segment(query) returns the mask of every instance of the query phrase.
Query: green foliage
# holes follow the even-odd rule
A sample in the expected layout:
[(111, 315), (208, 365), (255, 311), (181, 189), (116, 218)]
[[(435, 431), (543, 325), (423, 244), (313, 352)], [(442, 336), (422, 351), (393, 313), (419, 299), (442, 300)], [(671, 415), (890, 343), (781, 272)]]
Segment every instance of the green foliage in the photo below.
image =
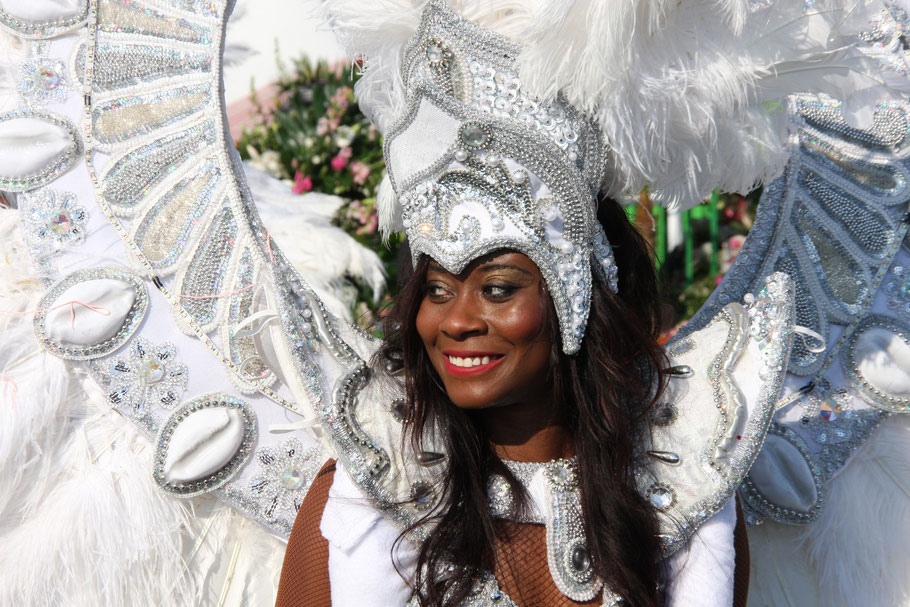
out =
[[(254, 99), (256, 126), (245, 130), (237, 144), (241, 156), (274, 176), (287, 182), (294, 193), (302, 194), (311, 191), (341, 196), (347, 200), (336, 215), (336, 223), (362, 244), (376, 251), (384, 262), (391, 286), (395, 284), (397, 253), (401, 239), (393, 237), (386, 247), (377, 231), (376, 194), (384, 169), (380, 135), (354, 101), (353, 87), (358, 77), (358, 71), (349, 63), (327, 64), (324, 60), (313, 64), (306, 57), (294, 62), (290, 69), (283, 66), (277, 97), (267, 100)], [(366, 307), (372, 313), (377, 313), (381, 302), (373, 302), (365, 285), (358, 285), (359, 297), (356, 312)]]

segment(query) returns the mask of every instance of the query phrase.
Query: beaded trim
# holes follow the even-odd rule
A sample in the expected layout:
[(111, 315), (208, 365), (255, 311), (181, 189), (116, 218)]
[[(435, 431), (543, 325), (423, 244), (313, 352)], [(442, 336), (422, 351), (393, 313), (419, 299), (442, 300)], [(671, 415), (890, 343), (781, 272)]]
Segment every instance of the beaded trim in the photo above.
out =
[(18, 18), (8, 11), (0, 7), (0, 23), (11, 29), (18, 35), (27, 39), (43, 39), (57, 36), (83, 25), (89, 10), (87, 0), (80, 0), (81, 7), (79, 12), (71, 17), (52, 19), (41, 22), (33, 22)]
[[(250, 457), (258, 435), (256, 413), (244, 401), (224, 393), (214, 393), (201, 396), (187, 402), (174, 412), (163, 425), (156, 441), (157, 447), (153, 471), (153, 477), (158, 486), (169, 493), (184, 498), (191, 497), (217, 489), (229, 481), (240, 470)], [(209, 408), (227, 408), (239, 410), (244, 421), (244, 435), (240, 446), (231, 459), (215, 473), (201, 480), (184, 484), (170, 484), (164, 477), (164, 467), (173, 433), (182, 422), (195, 413)]]

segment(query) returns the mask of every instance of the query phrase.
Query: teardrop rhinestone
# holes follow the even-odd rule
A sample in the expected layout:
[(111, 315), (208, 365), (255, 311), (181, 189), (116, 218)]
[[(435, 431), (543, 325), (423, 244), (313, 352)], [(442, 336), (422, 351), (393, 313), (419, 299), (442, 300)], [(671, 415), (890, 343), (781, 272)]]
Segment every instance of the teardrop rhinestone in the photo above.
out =
[(571, 564), (574, 569), (579, 572), (585, 572), (591, 567), (591, 561), (589, 553), (584, 545), (578, 545), (573, 550), (571, 556)]

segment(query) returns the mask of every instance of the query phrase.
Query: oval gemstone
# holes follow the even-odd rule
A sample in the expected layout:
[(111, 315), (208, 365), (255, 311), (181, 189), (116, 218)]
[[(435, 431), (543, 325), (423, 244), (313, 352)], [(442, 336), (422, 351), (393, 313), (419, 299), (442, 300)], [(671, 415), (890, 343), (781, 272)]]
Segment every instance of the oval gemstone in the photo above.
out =
[(576, 571), (581, 572), (587, 571), (591, 567), (591, 562), (589, 554), (585, 546), (579, 545), (573, 549), (571, 556), (571, 562), (572, 566)]
[(487, 141), (487, 135), (483, 128), (478, 125), (466, 125), (461, 132), (462, 141), (467, 145), (471, 147), (479, 147), (484, 145)]
[(303, 473), (298, 469), (296, 467), (290, 466), (283, 471), (280, 478), (282, 485), (287, 489), (292, 491), (300, 489), (304, 483)]
[(54, 233), (60, 236), (64, 236), (70, 232), (74, 223), (74, 219), (70, 215), (71, 211), (67, 209), (59, 209), (54, 211), (50, 215), (50, 219), (49, 226)]
[(431, 62), (436, 63), (440, 62), (444, 56), (444, 50), (439, 43), (431, 43), (427, 48), (427, 57)]
[(649, 499), (652, 505), (659, 510), (665, 510), (671, 506), (673, 502), (673, 495), (669, 488), (661, 486), (658, 486), (651, 489), (649, 493)]
[(165, 372), (165, 367), (158, 360), (148, 359), (141, 366), (140, 373), (147, 383), (155, 383), (159, 382), (164, 378)]

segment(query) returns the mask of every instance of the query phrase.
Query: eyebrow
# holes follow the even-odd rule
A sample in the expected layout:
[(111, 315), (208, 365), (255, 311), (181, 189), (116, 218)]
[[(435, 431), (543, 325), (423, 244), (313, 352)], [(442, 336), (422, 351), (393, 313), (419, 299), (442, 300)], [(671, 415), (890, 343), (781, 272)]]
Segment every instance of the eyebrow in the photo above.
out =
[[(502, 269), (511, 270), (515, 270), (527, 275), (531, 276), (532, 273), (520, 267), (508, 264), (485, 263), (477, 268), (483, 271), (504, 270)], [(436, 271), (449, 272), (437, 262), (431, 261), (429, 265), (429, 269)]]

